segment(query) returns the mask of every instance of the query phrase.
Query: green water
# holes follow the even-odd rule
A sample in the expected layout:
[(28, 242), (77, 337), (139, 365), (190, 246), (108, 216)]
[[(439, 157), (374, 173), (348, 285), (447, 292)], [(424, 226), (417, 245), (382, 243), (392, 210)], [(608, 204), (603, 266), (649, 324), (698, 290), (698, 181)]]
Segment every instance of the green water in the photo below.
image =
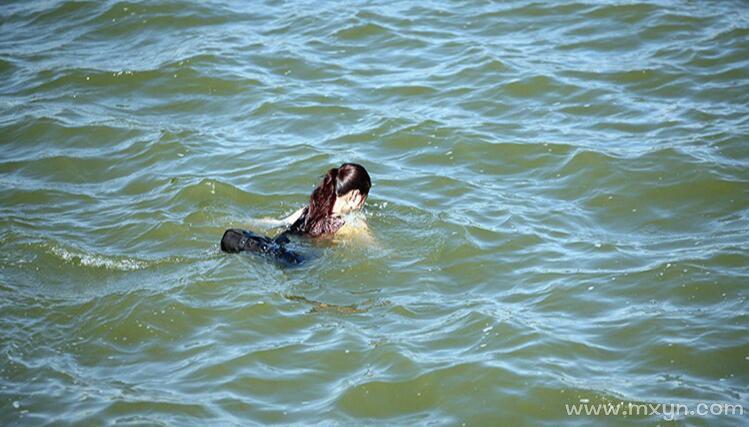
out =
[[(749, 308), (749, 7), (742, 1), (564, 2), (172, 2), (17, 1), (0, 4), (0, 425), (245, 425), (257, 423), (336, 425), (746, 425), (746, 415), (612, 416), (567, 416), (564, 404), (736, 404), (749, 409)], [(313, 259), (301, 268), (282, 268), (258, 257), (221, 254), (217, 246), (224, 228), (241, 227), (264, 232), (253, 219), (286, 215), (303, 205), (322, 173), (346, 160), (365, 164), (374, 182), (366, 211), (376, 245), (298, 243)]]

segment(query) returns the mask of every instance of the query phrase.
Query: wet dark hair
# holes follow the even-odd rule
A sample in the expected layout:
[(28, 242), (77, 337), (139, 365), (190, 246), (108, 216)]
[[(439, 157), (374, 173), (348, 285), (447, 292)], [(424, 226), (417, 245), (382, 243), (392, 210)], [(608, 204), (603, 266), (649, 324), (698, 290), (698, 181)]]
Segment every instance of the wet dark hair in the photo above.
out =
[(300, 224), (299, 231), (314, 236), (334, 232), (342, 225), (342, 221), (337, 221), (332, 218), (332, 211), (336, 198), (357, 189), (366, 198), (371, 187), (370, 177), (365, 168), (359, 164), (353, 163), (344, 163), (340, 167), (329, 169), (322, 181), (312, 192), (307, 210), (304, 216), (304, 223)]

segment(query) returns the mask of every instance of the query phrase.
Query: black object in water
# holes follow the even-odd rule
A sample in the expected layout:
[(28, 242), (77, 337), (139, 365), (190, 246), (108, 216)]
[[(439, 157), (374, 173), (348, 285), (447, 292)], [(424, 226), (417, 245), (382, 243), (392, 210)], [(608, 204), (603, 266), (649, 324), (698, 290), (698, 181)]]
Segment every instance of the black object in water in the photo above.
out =
[(284, 264), (296, 265), (300, 264), (304, 261), (304, 257), (297, 252), (287, 249), (285, 246), (289, 241), (287, 237), (283, 234), (274, 239), (265, 236), (261, 236), (249, 231), (238, 229), (227, 229), (221, 240), (221, 250), (228, 253), (251, 252), (267, 255)]

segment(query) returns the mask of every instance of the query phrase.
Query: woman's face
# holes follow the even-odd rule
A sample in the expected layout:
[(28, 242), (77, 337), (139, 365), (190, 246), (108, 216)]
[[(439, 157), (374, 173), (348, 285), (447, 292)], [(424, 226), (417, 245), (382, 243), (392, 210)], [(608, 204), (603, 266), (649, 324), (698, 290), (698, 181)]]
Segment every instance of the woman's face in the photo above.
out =
[(345, 194), (337, 197), (333, 207), (333, 214), (339, 215), (343, 215), (362, 209), (366, 200), (367, 196), (360, 193), (359, 190), (352, 190)]

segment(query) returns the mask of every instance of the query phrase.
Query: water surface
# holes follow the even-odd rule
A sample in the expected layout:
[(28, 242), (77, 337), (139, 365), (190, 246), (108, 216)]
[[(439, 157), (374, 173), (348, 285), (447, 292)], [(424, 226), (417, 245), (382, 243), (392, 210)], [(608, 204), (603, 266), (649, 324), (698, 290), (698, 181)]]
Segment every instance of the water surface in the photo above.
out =
[[(565, 403), (732, 403), (749, 408), (749, 314), (746, 300), (749, 258), (749, 13), (746, 2), (314, 2), (52, 1), (0, 4), (0, 424), (246, 425), (252, 423), (304, 424), (463, 425), (664, 424), (661, 416), (568, 417)], [(285, 216), (301, 206), (324, 171), (345, 161), (364, 163), (375, 181), (366, 210), (377, 245), (309, 245), (316, 258), (302, 268), (285, 269), (259, 258), (221, 254), (217, 243), (226, 227), (255, 228), (254, 218)], [(746, 424), (747, 416), (681, 416), (676, 424)]]

